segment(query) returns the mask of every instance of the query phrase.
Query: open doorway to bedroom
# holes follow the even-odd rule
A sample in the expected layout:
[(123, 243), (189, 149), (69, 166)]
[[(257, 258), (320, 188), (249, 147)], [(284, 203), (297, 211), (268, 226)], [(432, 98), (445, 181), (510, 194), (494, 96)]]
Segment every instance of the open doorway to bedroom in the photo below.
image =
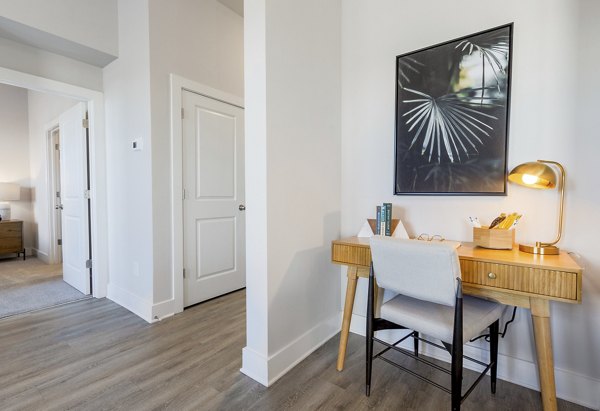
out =
[(86, 104), (77, 100), (0, 83), (0, 183), (9, 194), (0, 199), (0, 300), (0, 318), (49, 307), (91, 297), (92, 290), (91, 269), (86, 262), (91, 260), (89, 186), (89, 137), (86, 121)]

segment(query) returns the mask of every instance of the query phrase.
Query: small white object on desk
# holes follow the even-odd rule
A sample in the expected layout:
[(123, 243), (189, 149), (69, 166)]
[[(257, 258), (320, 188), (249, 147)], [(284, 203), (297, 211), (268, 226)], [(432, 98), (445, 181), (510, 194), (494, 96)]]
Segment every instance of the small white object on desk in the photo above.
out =
[(471, 222), (472, 227), (481, 228), (481, 224), (478, 219), (478, 217), (468, 217), (470, 224)]
[[(398, 223), (391, 237), (398, 238), (409, 239), (408, 234), (401, 220), (398, 220)], [(361, 229), (357, 235), (357, 237), (369, 238), (375, 235), (368, 221), (365, 221)]]
[(374, 234), (372, 230), (368, 221), (365, 221), (358, 234), (357, 233), (357, 237), (361, 237), (368, 238), (372, 237)]
[(399, 220), (397, 226), (392, 235), (393, 238), (399, 238), (408, 239), (409, 237), (407, 232), (401, 220)]

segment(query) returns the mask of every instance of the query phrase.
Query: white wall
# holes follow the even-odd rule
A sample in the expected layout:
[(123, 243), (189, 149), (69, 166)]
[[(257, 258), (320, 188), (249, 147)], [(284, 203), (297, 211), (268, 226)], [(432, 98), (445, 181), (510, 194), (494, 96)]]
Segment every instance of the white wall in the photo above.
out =
[(247, 123), (246, 127), (247, 213), (247, 344), (243, 353), (243, 372), (265, 385), (270, 384), (337, 332), (340, 324), (338, 270), (330, 262), (330, 242), (339, 236), (340, 212), (340, 37), (341, 1), (258, 0), (245, 2), (246, 64), (246, 91)]
[(268, 289), (269, 291), (267, 236), (267, 92), (266, 79), (267, 75), (266, 42), (266, 0), (254, 0), (244, 2), (244, 23), (245, 101), (245, 133), (246, 223), (246, 346), (243, 350), (242, 372), (265, 385), (269, 385), (269, 346), (268, 342), (269, 326), (268, 322), (269, 308)]
[[(104, 89), (106, 102), (109, 197), (110, 282), (109, 297), (151, 322), (155, 308), (173, 300), (171, 260), (171, 215), (170, 112), (169, 75), (173, 73), (229, 93), (242, 96), (243, 90), (243, 23), (241, 17), (215, 0), (198, 2), (180, 1), (165, 2), (150, 0), (118, 1), (119, 37), (119, 58), (103, 70)], [(142, 139), (142, 151), (131, 151), (132, 139)]]
[[(152, 172), (151, 113), (150, 108), (150, 76), (148, 0), (119, 0), (119, 58), (105, 68), (103, 73), (106, 116), (107, 156), (108, 218), (110, 222), (108, 229), (109, 247), (109, 274), (108, 297), (149, 321), (151, 320), (151, 309), (153, 298), (153, 269)], [(135, 139), (142, 139), (143, 149), (139, 151), (132, 151), (131, 142)]]
[(153, 220), (154, 232), (154, 299), (156, 303), (171, 300), (173, 296), (171, 242), (171, 139), (169, 77), (172, 73), (234, 95), (243, 97), (243, 18), (216, 0), (207, 0), (192, 2), (185, 0), (175, 0), (167, 2), (160, 0), (149, 0), (150, 31), (150, 54), (152, 137)]
[(21, 185), (21, 201), (11, 201), (11, 219), (22, 219), (24, 223), (23, 231), (25, 247), (29, 250), (32, 246), (34, 241), (33, 218), (31, 199), (31, 181), (29, 169), (28, 113), (27, 104), (27, 90), (2, 84), (0, 84), (0, 182), (12, 182)]
[[(355, 235), (366, 218), (374, 216), (375, 205), (392, 201), (395, 215), (402, 218), (410, 234), (438, 233), (447, 238), (468, 241), (472, 238), (465, 217), (475, 215), (486, 222), (502, 211), (520, 211), (525, 215), (517, 230), (517, 240), (528, 242), (553, 238), (558, 199), (556, 191), (542, 192), (509, 185), (508, 197), (451, 197), (393, 196), (394, 152), (395, 56), (467, 34), (514, 21), (514, 37), (510, 132), (508, 159), (508, 167), (541, 158), (558, 160), (564, 164), (568, 175), (565, 232), (561, 247), (580, 253), (585, 264), (583, 305), (552, 304), (552, 322), (558, 396), (596, 408), (600, 405), (597, 389), (600, 383), (600, 326), (600, 260), (592, 228), (600, 224), (600, 217), (597, 212), (600, 202), (593, 165), (600, 146), (598, 139), (597, 95), (600, 91), (597, 71), (599, 54), (593, 40), (600, 35), (597, 23), (600, 13), (598, 3), (591, 1), (578, 2), (561, 0), (524, 2), (512, 0), (498, 4), (492, 1), (462, 0), (456, 2), (392, 0), (373, 2), (350, 0), (343, 2), (342, 39), (342, 236)], [(534, 348), (529, 311), (519, 309), (516, 321), (506, 339), (501, 341), (502, 362), (499, 373), (502, 377), (523, 385), (537, 387), (537, 378), (534, 363)], [(355, 306), (353, 330), (363, 332), (366, 285), (360, 284)], [(473, 343), (475, 352), (481, 344)], [(345, 291), (345, 275), (341, 287)]]
[(117, 0), (28, 0), (0, 0), (0, 15), (5, 18), (81, 45), (117, 56), (118, 50), (117, 15)]
[(0, 37), (0, 66), (10, 69), (46, 78), (95, 90), (102, 90), (102, 70), (97, 67), (56, 54)]
[(116, 57), (118, 53), (117, 0), (98, 1), (94, 0), (57, 0), (53, 1), (37, 0), (0, 0), (0, 66), (19, 71), (96, 90), (102, 90), (102, 72), (100, 68)]
[(51, 227), (49, 214), (51, 205), (48, 201), (49, 190), (48, 163), (47, 127), (52, 127), (58, 125), (58, 116), (75, 105), (77, 101), (67, 98), (49, 94), (25, 90), (27, 96), (29, 133), (28, 137), (29, 145), (29, 156), (28, 160), (29, 172), (31, 177), (33, 215), (32, 223), (35, 236), (32, 244), (41, 260), (48, 262), (50, 250), (50, 233)]

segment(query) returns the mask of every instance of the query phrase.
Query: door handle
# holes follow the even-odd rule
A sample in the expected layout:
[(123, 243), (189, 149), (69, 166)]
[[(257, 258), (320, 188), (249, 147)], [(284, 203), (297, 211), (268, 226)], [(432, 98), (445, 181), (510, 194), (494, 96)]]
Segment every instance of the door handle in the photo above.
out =
[(57, 205), (56, 204), (55, 209), (59, 210), (63, 210), (63, 206), (61, 203), (60, 205)]
[(240, 204), (242, 205), (239, 205), (239, 209), (240, 211), (244, 211), (246, 208), (244, 204)]

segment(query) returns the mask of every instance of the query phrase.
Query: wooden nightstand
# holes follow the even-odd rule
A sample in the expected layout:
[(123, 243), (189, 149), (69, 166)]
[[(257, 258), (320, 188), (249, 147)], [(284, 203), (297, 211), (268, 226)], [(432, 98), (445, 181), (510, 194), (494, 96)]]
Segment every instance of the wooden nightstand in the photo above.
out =
[(22, 253), (24, 261), (26, 258), (23, 242), (23, 221), (17, 220), (2, 220), (0, 223), (0, 254), (16, 253), (18, 258)]

